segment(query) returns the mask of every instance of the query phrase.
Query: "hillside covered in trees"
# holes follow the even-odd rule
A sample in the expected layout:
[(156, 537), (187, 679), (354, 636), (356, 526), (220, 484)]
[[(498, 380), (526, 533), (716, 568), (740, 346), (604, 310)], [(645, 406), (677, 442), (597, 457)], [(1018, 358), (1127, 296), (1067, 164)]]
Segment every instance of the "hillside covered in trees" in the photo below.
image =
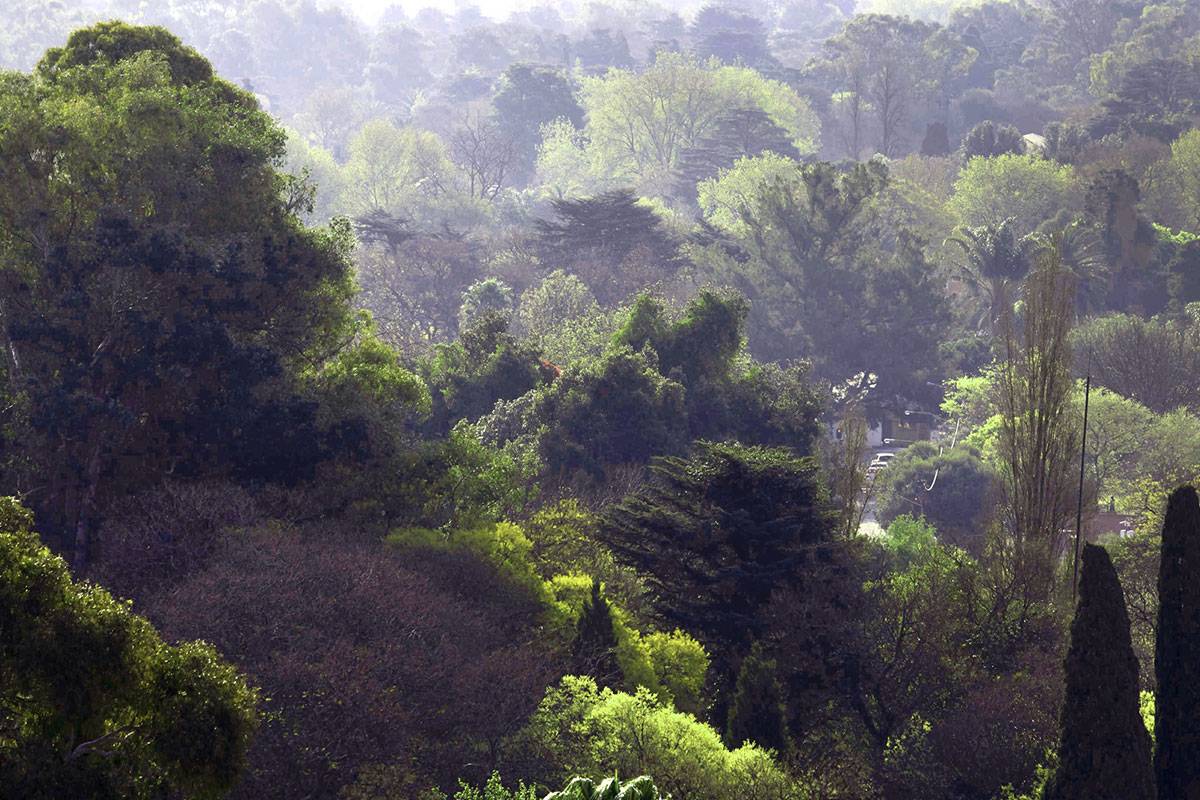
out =
[(1195, 0), (776, 0), (512, 4), (512, 9), (282, 0), (7, 0), (0, 25), (0, 800), (222, 798), (365, 800), (1180, 800), (1200, 796), (1200, 501), (1190, 485), (1200, 481), (1200, 3)]

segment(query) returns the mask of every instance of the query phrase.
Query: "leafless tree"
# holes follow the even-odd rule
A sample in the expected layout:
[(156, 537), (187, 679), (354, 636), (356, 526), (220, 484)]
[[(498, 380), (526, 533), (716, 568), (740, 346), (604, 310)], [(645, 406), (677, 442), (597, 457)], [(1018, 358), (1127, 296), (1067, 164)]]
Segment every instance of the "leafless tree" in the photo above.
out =
[(465, 171), (470, 195), (493, 202), (503, 188), (516, 159), (516, 150), (512, 140), (494, 121), (479, 114), (466, 111), (458, 127), (450, 134), (450, 148), (452, 159)]
[(1054, 565), (1074, 509), (1073, 479), (1078, 429), (1071, 402), (1073, 389), (1069, 340), (1074, 308), (1074, 279), (1063, 266), (1057, 241), (1045, 245), (1026, 284), (1023, 312), (1019, 320), (1011, 310), (1003, 315), (1000, 326), (1004, 358), (1000, 365), (996, 387), (998, 407), (1002, 418), (1000, 449), (1002, 459), (1013, 587), (1028, 601), (1046, 600), (1052, 588)]

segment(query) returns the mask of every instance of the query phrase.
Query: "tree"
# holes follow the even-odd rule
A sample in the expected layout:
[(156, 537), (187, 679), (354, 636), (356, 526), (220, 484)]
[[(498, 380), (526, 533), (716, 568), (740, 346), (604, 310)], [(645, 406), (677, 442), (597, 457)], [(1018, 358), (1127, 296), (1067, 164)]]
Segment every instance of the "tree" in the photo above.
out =
[(766, 657), (760, 643), (755, 643), (739, 670), (729, 710), (725, 739), (731, 745), (751, 742), (784, 755), (790, 747), (783, 689), (776, 675), (776, 662)]
[(940, 541), (962, 548), (977, 556), (982, 554), (988, 528), (993, 519), (998, 477), (977, 451), (964, 447), (942, 452), (930, 443), (921, 442), (907, 447), (891, 461), (876, 481), (878, 514), (881, 524), (887, 525), (903, 514), (921, 515), (937, 530)]
[(1120, 581), (1105, 549), (1087, 543), (1083, 552), (1079, 599), (1071, 629), (1071, 644), (1065, 661), (1066, 693), (1062, 711), (1062, 738), (1058, 753), (1058, 767), (1043, 796), (1048, 800), (1079, 800), (1102, 797), (1151, 800), (1155, 795), (1151, 756), (1152, 744), (1139, 710), (1138, 662), (1131, 645), (1129, 622)]
[(769, 116), (772, 122), (785, 130), (801, 153), (815, 151), (819, 137), (820, 125), (808, 102), (784, 83), (767, 79), (751, 68), (698, 62), (693, 56), (660, 51), (651, 65), (642, 71), (610, 70), (604, 77), (586, 78), (580, 96), (587, 120), (579, 159), (588, 170), (619, 185), (635, 187), (640, 194), (651, 197), (669, 197), (681, 154), (700, 143), (723, 115), (735, 108), (757, 108)]
[(223, 798), (239, 779), (256, 722), (256, 694), (212, 646), (199, 641), (168, 646), (150, 624), (100, 587), (73, 581), (65, 563), (39, 543), (30, 515), (11, 498), (0, 502), (0, 612), (4, 633), (0, 646), (0, 704), (3, 708), (4, 737), (0, 742), (0, 777), (7, 793), (26, 798), (153, 798), (176, 793), (199, 798)]
[(735, 286), (752, 301), (748, 320), (749, 348), (758, 358), (783, 361), (804, 357), (812, 363), (815, 376), (838, 385), (856, 375), (876, 377), (881, 397), (889, 403), (928, 396), (926, 383), (936, 378), (940, 363), (937, 349), (949, 320), (945, 296), (924, 258), (921, 240), (904, 232), (885, 242), (872, 227), (872, 208), (889, 181), (887, 168), (879, 159), (842, 169), (826, 162), (798, 165), (783, 157), (769, 154), (741, 161), (718, 178), (701, 184), (699, 198), (717, 231), (736, 238), (732, 252), (713, 246), (705, 250), (702, 266), (712, 270), (710, 280)]
[(696, 53), (702, 58), (716, 58), (727, 64), (743, 64), (765, 72), (778, 65), (768, 48), (767, 33), (762, 21), (753, 15), (728, 7), (706, 4), (696, 14), (689, 31)]
[(1114, 314), (1085, 321), (1071, 334), (1077, 373), (1091, 372), (1095, 382), (1120, 395), (1139, 401), (1152, 411), (1163, 414), (1181, 406), (1200, 408), (1200, 393), (1189, 377), (1200, 371), (1200, 326), (1161, 317), (1147, 319), (1127, 314)]
[(560, 119), (565, 120), (575, 129), (583, 128), (584, 114), (575, 97), (572, 85), (559, 70), (527, 64), (514, 64), (503, 73), (498, 83), (498, 89), (492, 100), (500, 130), (514, 144), (520, 167), (517, 173), (527, 178), (535, 162), (539, 145), (542, 140), (542, 126)]
[(1024, 144), (1020, 131), (1012, 125), (997, 124), (989, 120), (977, 124), (965, 137), (962, 144), (963, 157), (968, 160), (975, 157), (992, 157), (1007, 154), (1022, 154), (1024, 149)]
[(649, 588), (658, 596), (661, 615), (697, 636), (713, 656), (718, 685), (730, 686), (737, 658), (749, 650), (749, 639), (764, 632), (763, 614), (774, 591), (804, 582), (806, 573), (832, 557), (832, 520), (828, 515), (816, 463), (810, 458), (799, 458), (785, 450), (727, 444), (697, 443), (692, 457), (658, 459), (653, 468), (654, 480), (607, 513), (600, 535), (619, 557), (645, 573)]
[(1185, 133), (1172, 143), (1169, 158), (1153, 166), (1146, 194), (1146, 206), (1153, 211), (1153, 219), (1168, 227), (1185, 230), (1200, 234), (1200, 159), (1200, 131), (1193, 130)]
[(1200, 685), (1197, 674), (1200, 662), (1200, 587), (1197, 572), (1200, 567), (1200, 500), (1194, 487), (1181, 487), (1170, 495), (1163, 527), (1161, 564), (1158, 583), (1159, 607), (1155, 668), (1157, 684), (1155, 711), (1155, 733), (1156, 747), (1154, 763), (1160, 800), (1191, 797), (1200, 792), (1200, 767), (1190, 755), (1200, 743), (1195, 722), (1200, 711)]
[(967, 163), (955, 184), (955, 192), (948, 204), (949, 209), (966, 226), (1000, 225), (1005, 219), (1012, 218), (1016, 234), (1023, 235), (1034, 232), (1040, 224), (1065, 208), (1071, 208), (1070, 194), (1075, 184), (1071, 167), (1062, 166), (1032, 156), (1006, 154), (990, 158), (975, 157)]
[(467, 112), (460, 123), (450, 135), (449, 149), (451, 158), (466, 175), (468, 196), (493, 202), (511, 179), (511, 172), (514, 165), (515, 153), (513, 142), (494, 121)]
[(848, 158), (860, 158), (867, 138), (866, 122), (869, 114), (874, 119), (877, 138), (874, 151), (889, 157), (900, 155), (907, 142), (914, 119), (922, 101), (931, 101), (942, 121), (946, 122), (951, 85), (965, 75), (975, 56), (957, 37), (935, 25), (905, 17), (880, 14), (859, 14), (850, 19), (839, 34), (825, 42), (824, 69), (831, 74), (834, 93), (843, 97), (849, 108), (849, 128), (845, 133)]
[(621, 783), (616, 777), (606, 779), (597, 785), (589, 779), (577, 777), (571, 780), (563, 790), (546, 795), (545, 800), (658, 800), (660, 795), (651, 778), (646, 775)]
[(593, 578), (591, 596), (585, 603), (576, 626), (576, 633), (572, 648), (573, 673), (593, 677), (600, 686), (619, 686), (622, 682), (622, 672), (616, 658), (617, 640), (614, 630), (612, 614), (607, 599), (601, 594), (600, 578)]
[(645, 690), (630, 694), (600, 688), (588, 677), (567, 676), (547, 691), (539, 707), (513, 745), (532, 762), (535, 778), (544, 785), (561, 785), (573, 776), (630, 775), (653, 775), (663, 797), (699, 797), (728, 800), (750, 796), (776, 800), (794, 795), (800, 789), (771, 755), (753, 744), (727, 749), (716, 730), (689, 715), (670, 708)]
[(553, 201), (555, 220), (540, 219), (535, 222), (543, 261), (578, 274), (602, 304), (616, 304), (633, 292), (657, 281), (668, 279), (685, 263), (678, 251), (678, 244), (654, 209), (641, 201), (629, 190), (617, 190), (589, 198)]
[(1033, 241), (1028, 237), (1018, 237), (1015, 218), (1008, 218), (995, 225), (962, 228), (949, 240), (963, 249), (965, 260), (962, 271), (972, 287), (983, 296), (983, 310), (977, 316), (977, 327), (995, 333), (1000, 322), (1011, 310), (1015, 292), (1031, 268)]
[(675, 194), (681, 199), (690, 203), (696, 200), (696, 188), (699, 183), (732, 167), (742, 158), (758, 156), (769, 153), (799, 161), (801, 156), (787, 131), (772, 121), (766, 113), (756, 108), (734, 108), (722, 115), (714, 124), (713, 129), (694, 146), (681, 152), (678, 162), (679, 184)]
[(73, 545), (77, 564), (86, 562), (95, 514), (113, 496), (151, 484), (163, 474), (196, 475), (231, 472), (251, 480), (294, 481), (309, 475), (330, 444), (316, 424), (316, 402), (299, 394), (298, 373), (322, 362), (355, 336), (347, 227), (307, 230), (296, 219), (307, 192), (272, 167), (284, 155), (285, 135), (248, 94), (215, 77), (209, 63), (161, 28), (139, 28), (113, 22), (77, 31), (63, 48), (49, 50), (33, 76), (9, 75), (0, 80), (0, 102), (9, 123), (0, 135), (0, 157), (12, 176), (0, 190), (4, 356), (9, 387), (35, 410), (23, 443), (45, 487), (37, 502), (47, 530)]
[(1001, 416), (1000, 452), (1005, 502), (1011, 546), (1011, 572), (1016, 589), (1026, 601), (1040, 602), (1048, 598), (1052, 588), (1054, 565), (1060, 551), (1063, 534), (1073, 510), (1073, 476), (1078, 430), (1072, 412), (1073, 389), (1069, 335), (1073, 318), (1074, 287), (1053, 244), (1040, 253), (1038, 264), (1028, 281), (1019, 330), (1012, 311), (1002, 319), (1002, 354), (996, 387), (996, 405)]
[[(323, 525), (308, 533), (283, 526), (226, 535), (208, 566), (186, 577), (152, 603), (151, 612), (169, 636), (200, 636), (236, 657), (263, 694), (263, 725), (251, 748), (248, 769), (233, 799), (310, 794), (334, 798), (368, 765), (395, 764), (397, 752), (420, 753), (422, 758), (401, 761), (411, 785), (453, 787), (459, 778), (482, 781), (499, 763), (501, 742), (522, 727), (547, 687), (567, 666), (538, 637), (540, 606), (524, 587), (475, 553), (461, 549), (409, 548), (335, 535)], [(451, 542), (470, 534), (456, 530)]]

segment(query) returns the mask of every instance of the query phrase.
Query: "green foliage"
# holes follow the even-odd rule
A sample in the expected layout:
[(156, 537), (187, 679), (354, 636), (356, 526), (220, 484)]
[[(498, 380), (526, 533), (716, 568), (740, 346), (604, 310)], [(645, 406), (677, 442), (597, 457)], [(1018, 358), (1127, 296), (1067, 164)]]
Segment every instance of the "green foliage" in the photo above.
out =
[(543, 800), (658, 800), (660, 795), (652, 779), (647, 776), (642, 776), (622, 783), (615, 777), (605, 779), (598, 785), (589, 779), (580, 777), (573, 778), (562, 791), (549, 793)]
[(5, 735), (0, 738), (0, 771), (6, 791), (22, 797), (151, 798), (173, 791), (200, 798), (221, 798), (231, 789), (245, 765), (247, 748), (256, 723), (256, 694), (210, 645), (198, 642), (167, 646), (147, 621), (97, 586), (73, 581), (64, 562), (40, 544), (30, 528), (31, 516), (11, 498), (0, 499), (0, 626), (6, 631), (0, 649), (0, 702), (5, 708)]
[(926, 561), (931, 553), (938, 545), (936, 529), (923, 518), (915, 518), (908, 514), (902, 514), (893, 519), (888, 525), (883, 543), (901, 569), (906, 569), (914, 564)]
[(653, 466), (655, 480), (609, 511), (600, 536), (618, 556), (641, 571), (657, 598), (662, 616), (697, 636), (714, 656), (718, 680), (733, 681), (733, 664), (745, 649), (747, 638), (763, 632), (763, 613), (773, 591), (801, 583), (818, 553), (828, 548), (832, 530), (815, 462), (785, 450), (700, 442), (690, 458), (663, 458)]
[(573, 673), (592, 676), (601, 687), (619, 685), (621, 676), (616, 654), (617, 644), (613, 618), (608, 601), (602, 594), (600, 580), (593, 577), (591, 597), (584, 601), (576, 626), (575, 638), (571, 650)]
[(513, 745), (535, 755), (544, 766), (538, 780), (554, 786), (578, 775), (654, 775), (662, 794), (677, 797), (705, 797), (721, 800), (751, 796), (773, 800), (793, 796), (798, 789), (768, 753), (750, 744), (731, 751), (725, 747), (716, 731), (688, 715), (668, 708), (644, 690), (632, 695), (599, 688), (590, 678), (568, 676), (548, 691), (539, 708)]
[(999, 489), (997, 475), (982, 459), (979, 452), (964, 446), (942, 452), (933, 443), (921, 442), (905, 448), (880, 473), (875, 483), (880, 523), (887, 525), (900, 516), (910, 514), (923, 516), (938, 532), (941, 541), (965, 548), (977, 554), (982, 552), (986, 531), (993, 520), (995, 504)]
[(431, 422), (436, 432), (446, 431), (462, 420), (474, 420), (491, 410), (498, 400), (517, 398), (551, 377), (541, 363), (538, 352), (533, 346), (519, 341), (507, 332), (508, 318), (499, 314), (484, 311), (463, 331), (459, 341), (436, 346), (433, 356), (422, 364), (422, 370), (432, 392), (433, 414)]
[(955, 183), (955, 192), (948, 205), (962, 224), (969, 226), (998, 225), (1008, 218), (1013, 218), (1017, 234), (1025, 235), (1032, 232), (1062, 209), (1071, 209), (1070, 195), (1076, 185), (1072, 168), (1031, 156), (1006, 154), (990, 158), (973, 158), (966, 165)]
[(719, 233), (736, 236), (737, 251), (722, 241), (694, 254), (716, 282), (738, 286), (751, 302), (748, 324), (749, 350), (759, 358), (782, 361), (803, 358), (812, 362), (814, 375), (836, 385), (859, 373), (876, 375), (881, 396), (919, 398), (928, 394), (926, 382), (936, 377), (940, 364), (937, 348), (949, 319), (945, 296), (934, 281), (918, 240), (905, 231), (882, 238), (872, 227), (877, 199), (888, 183), (888, 171), (881, 159), (842, 169), (826, 162), (791, 166), (784, 159), (769, 155), (746, 160), (703, 187), (704, 202)]
[(1071, 644), (1065, 661), (1066, 693), (1062, 713), (1062, 738), (1058, 753), (1058, 768), (1044, 791), (1045, 800), (1073, 800), (1086, 797), (1109, 796), (1151, 800), (1155, 795), (1155, 781), (1151, 766), (1151, 742), (1141, 716), (1138, 677), (1138, 664), (1130, 642), (1129, 624), (1120, 582), (1105, 549), (1089, 544), (1084, 546), (1079, 593), (1079, 601), (1071, 628)]
[(965, 137), (962, 144), (963, 155), (968, 160), (975, 157), (992, 157), (1007, 154), (1021, 154), (1025, 147), (1019, 130), (1011, 125), (997, 125), (989, 120), (977, 124)]
[(787, 716), (783, 689), (777, 677), (775, 661), (765, 656), (760, 644), (756, 643), (740, 667), (728, 713), (725, 740), (731, 744), (751, 742), (780, 754), (786, 754), (790, 746), (787, 728)]
[[(820, 122), (807, 101), (782, 82), (770, 80), (748, 67), (722, 65), (714, 60), (703, 64), (691, 56), (662, 49), (648, 67), (639, 71), (613, 69), (601, 77), (584, 79), (580, 96), (587, 122), (582, 134), (575, 142), (559, 139), (552, 147), (548, 137), (539, 160), (539, 170), (544, 172), (548, 161), (565, 163), (560, 154), (564, 143), (575, 152), (571, 162), (577, 172), (585, 172), (632, 187), (646, 197), (670, 197), (682, 153), (698, 145), (712, 131), (725, 113), (738, 108), (758, 109), (790, 136), (795, 147), (803, 153), (815, 151), (820, 135)], [(551, 133), (558, 137), (571, 134), (565, 128)], [(575, 184), (587, 182), (575, 177)]]
[(652, 357), (626, 348), (613, 348), (596, 362), (564, 372), (536, 402), (534, 417), (545, 421), (546, 431), (540, 435), (540, 454), (551, 473), (582, 472), (598, 476), (610, 465), (647, 462), (655, 455), (679, 452), (685, 446), (687, 418), (682, 386), (660, 375)]
[(706, 711), (705, 685), (709, 662), (708, 654), (700, 643), (679, 628), (671, 632), (653, 632), (641, 638), (656, 678), (670, 698), (675, 708), (701, 719)]
[(286, 135), (248, 94), (213, 76), (207, 61), (163, 30), (112, 22), (75, 32), (64, 48), (49, 52), (34, 76), (9, 74), (0, 79), (0, 110), (7, 122), (0, 136), (1, 169), (11, 176), (0, 189), (0, 231), (8, 381), (38, 410), (23, 443), (41, 476), (60, 487), (39, 500), (51, 534), (73, 531), (79, 561), (85, 558), (94, 510), (114, 496), (146, 486), (168, 471), (190, 475), (233, 474), (242, 479), (291, 483), (304, 479), (343, 444), (331, 429), (319, 430), (315, 404), (294, 385), (297, 372), (325, 361), (358, 332), (359, 320), (351, 311), (350, 231), (343, 222), (320, 231), (302, 227), (286, 194), (295, 184), (276, 172)]

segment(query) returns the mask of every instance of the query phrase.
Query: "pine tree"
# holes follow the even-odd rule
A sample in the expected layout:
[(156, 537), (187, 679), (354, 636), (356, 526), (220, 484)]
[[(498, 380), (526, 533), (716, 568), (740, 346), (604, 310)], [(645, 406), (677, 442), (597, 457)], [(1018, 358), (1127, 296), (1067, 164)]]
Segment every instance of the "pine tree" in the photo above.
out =
[(591, 598), (585, 602), (577, 626), (577, 631), (572, 650), (572, 659), (575, 671), (579, 674), (592, 676), (600, 686), (618, 687), (624, 676), (616, 656), (617, 642), (611, 608), (602, 594), (600, 580), (593, 579)]
[(1151, 800), (1154, 796), (1154, 778), (1151, 766), (1151, 743), (1139, 711), (1138, 664), (1132, 648), (1128, 618), (1123, 592), (1108, 553), (1102, 547), (1088, 545), (1084, 548), (1080, 598), (1071, 628), (1071, 643), (1065, 663), (1066, 695), (1062, 712), (1062, 731), (1058, 771), (1045, 790), (1045, 800)]
[(786, 725), (786, 712), (783, 689), (776, 675), (776, 661), (766, 658), (759, 642), (755, 644), (741, 666), (728, 716), (726, 739), (731, 748), (748, 741), (783, 754), (788, 748), (789, 743)]
[(1156, 675), (1157, 683), (1155, 725), (1157, 748), (1155, 762), (1160, 800), (1192, 800), (1200, 797), (1200, 760), (1196, 757), (1200, 744), (1200, 501), (1193, 486), (1176, 489), (1169, 499), (1162, 535), (1162, 553), (1158, 587), (1160, 603), (1156, 653)]

